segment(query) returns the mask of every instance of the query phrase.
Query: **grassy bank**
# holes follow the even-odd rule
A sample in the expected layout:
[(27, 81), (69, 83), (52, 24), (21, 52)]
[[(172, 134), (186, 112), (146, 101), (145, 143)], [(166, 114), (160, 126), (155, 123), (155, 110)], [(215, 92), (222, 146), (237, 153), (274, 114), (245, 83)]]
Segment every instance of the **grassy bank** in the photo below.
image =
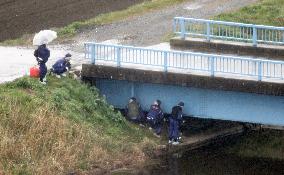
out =
[(147, 153), (157, 145), (151, 134), (144, 130), (125, 121), (121, 114), (114, 111), (113, 107), (107, 104), (105, 100), (99, 96), (97, 89), (89, 87), (74, 80), (66, 78), (59, 80), (51, 78), (47, 86), (40, 85), (37, 80), (31, 79), (26, 77), (7, 84), (0, 85), (0, 173), (9, 174), (66, 174), (71, 172), (82, 173), (91, 172), (97, 169), (108, 171), (109, 170), (143, 163), (147, 158)]
[[(96, 26), (110, 23), (124, 19), (132, 16), (139, 15), (146, 13), (150, 11), (155, 10), (176, 4), (186, 1), (187, 0), (151, 0), (143, 3), (132, 6), (124, 10), (112, 12), (100, 15), (91, 19), (88, 19), (84, 21), (77, 21), (70, 24), (64, 27), (55, 30), (58, 32), (59, 40), (63, 40), (66, 38), (72, 37), (73, 36), (82, 29), (88, 27), (92, 26)], [(31, 37), (31, 35), (26, 35), (21, 38), (13, 40), (8, 40), (1, 43), (1, 45), (26, 45), (31, 44), (32, 39), (27, 37)]]
[(229, 152), (236, 153), (240, 156), (245, 157), (252, 157), (267, 158), (271, 158), (280, 160), (284, 160), (284, 131), (272, 130), (266, 130), (262, 131), (253, 131), (245, 136), (245, 137), (241, 138), (236, 145), (229, 149)]
[(284, 26), (284, 0), (260, 0), (259, 2), (253, 5), (245, 7), (237, 11), (229, 13), (221, 14), (213, 18), (217, 20), (232, 21), (246, 23), (259, 24), (277, 26)]

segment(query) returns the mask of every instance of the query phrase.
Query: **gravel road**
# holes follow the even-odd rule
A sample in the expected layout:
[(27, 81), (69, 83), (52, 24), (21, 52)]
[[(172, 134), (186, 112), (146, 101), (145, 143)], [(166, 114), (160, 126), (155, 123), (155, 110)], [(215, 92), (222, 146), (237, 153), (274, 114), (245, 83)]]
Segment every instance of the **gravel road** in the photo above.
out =
[(80, 51), (82, 46), (83, 42), (90, 41), (102, 42), (107, 40), (111, 40), (121, 44), (137, 46), (146, 46), (158, 44), (162, 41), (164, 37), (172, 31), (172, 25), (173, 17), (178, 16), (190, 17), (199, 18), (203, 18), (207, 19), (221, 13), (232, 11), (251, 4), (257, 2), (257, 0), (189, 0), (187, 2), (163, 9), (150, 12), (143, 15), (132, 17), (121, 21), (106, 25), (95, 27), (94, 28), (82, 31), (79, 35), (74, 38), (76, 43), (74, 49)]

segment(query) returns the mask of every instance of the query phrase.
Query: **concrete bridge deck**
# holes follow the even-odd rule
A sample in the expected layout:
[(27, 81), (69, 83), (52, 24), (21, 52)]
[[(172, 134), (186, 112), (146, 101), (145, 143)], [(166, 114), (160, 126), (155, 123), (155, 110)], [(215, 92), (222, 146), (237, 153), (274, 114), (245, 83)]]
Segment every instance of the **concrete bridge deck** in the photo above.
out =
[(187, 87), (192, 87), (206, 89), (212, 89), (226, 91), (232, 91), (261, 94), (266, 95), (280, 96), (284, 96), (284, 84), (275, 83), (260, 81), (256, 81), (248, 80), (217, 77), (204, 76), (178, 73), (174, 72), (169, 72), (165, 73), (160, 71), (146, 70), (131, 68), (116, 67), (100, 65), (86, 64), (82, 64), (82, 78), (95, 83), (96, 79), (104, 79), (126, 81), (141, 83), (151, 83), (169, 85), (173, 85)]

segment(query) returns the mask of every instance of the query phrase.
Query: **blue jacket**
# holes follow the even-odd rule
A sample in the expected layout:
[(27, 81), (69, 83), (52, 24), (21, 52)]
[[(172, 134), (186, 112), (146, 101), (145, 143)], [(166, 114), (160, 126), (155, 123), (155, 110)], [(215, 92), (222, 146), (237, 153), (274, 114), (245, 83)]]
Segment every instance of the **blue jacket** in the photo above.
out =
[(38, 64), (45, 64), (48, 60), (48, 59), (50, 56), (50, 52), (48, 48), (47, 48), (45, 44), (42, 45), (40, 45), (34, 52), (34, 56), (38, 59), (36, 60), (40, 63)]
[(171, 117), (176, 120), (181, 121), (183, 118), (182, 108), (179, 106), (174, 106), (172, 109)]
[(70, 62), (63, 58), (62, 58), (58, 60), (57, 60), (55, 64), (52, 66), (55, 72), (56, 71), (66, 70), (66, 68), (70, 69), (71, 67), (71, 66)]
[(147, 119), (150, 120), (154, 120), (156, 124), (156, 122), (161, 122), (163, 119), (163, 113), (161, 109), (159, 107), (152, 105), (148, 114), (147, 115)]

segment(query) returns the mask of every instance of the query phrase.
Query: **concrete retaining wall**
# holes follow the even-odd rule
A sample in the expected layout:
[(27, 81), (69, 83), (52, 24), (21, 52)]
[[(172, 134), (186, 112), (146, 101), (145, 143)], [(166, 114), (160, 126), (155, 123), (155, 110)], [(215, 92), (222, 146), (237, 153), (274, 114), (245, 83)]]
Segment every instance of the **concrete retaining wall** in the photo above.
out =
[(261, 44), (256, 47), (252, 46), (252, 43), (242, 43), (226, 41), (212, 40), (208, 43), (205, 39), (195, 38), (187, 38), (184, 40), (178, 37), (177, 37), (170, 40), (170, 44), (173, 49), (182, 50), (188, 49), (199, 52), (204, 52), (220, 54), (235, 54), (244, 56), (257, 57), (263, 57), (267, 59), (282, 60), (284, 60), (284, 47), (278, 46), (273, 46), (261, 45)]

